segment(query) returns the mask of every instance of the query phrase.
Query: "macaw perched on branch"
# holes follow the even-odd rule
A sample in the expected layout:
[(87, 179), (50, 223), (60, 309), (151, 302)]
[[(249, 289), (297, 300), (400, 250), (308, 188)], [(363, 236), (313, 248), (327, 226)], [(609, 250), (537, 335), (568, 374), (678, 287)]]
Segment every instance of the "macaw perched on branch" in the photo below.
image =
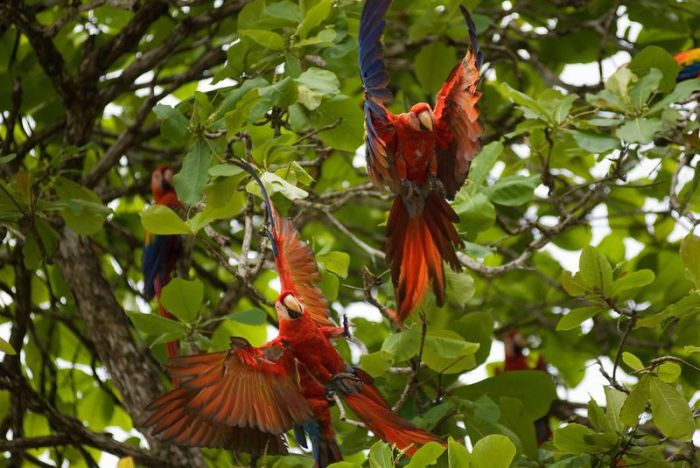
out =
[(700, 48), (697, 48), (678, 53), (674, 57), (677, 62), (681, 67), (676, 79), (678, 82), (695, 78), (700, 78)]
[[(282, 291), (275, 302), (279, 332), (278, 336), (259, 347), (253, 347), (244, 338), (231, 338), (231, 349), (226, 352), (177, 357), (170, 360), (169, 371), (177, 387), (152, 403), (149, 408), (153, 413), (145, 423), (164, 438), (183, 445), (223, 447), (259, 455), (265, 453), (284, 453), (286, 448), (281, 434), (293, 428), (299, 444), (305, 448), (309, 436), (317, 467), (323, 467), (342, 459), (333, 428), (329, 409), (335, 395), (343, 399), (377, 436), (413, 454), (419, 445), (432, 441), (442, 442), (439, 438), (416, 427), (394, 414), (373, 384), (371, 377), (359, 369), (346, 365), (329, 340), (348, 335), (347, 322), (343, 328), (335, 326), (329, 317), (327, 303), (316, 283), (321, 279), (312, 251), (300, 238), (299, 234), (290, 221), (279, 216), (271, 205), (263, 187), (263, 193), (272, 226), (270, 237)], [(262, 185), (254, 170), (241, 162), (242, 167)]]
[[(160, 295), (161, 291), (171, 279), (171, 275), (182, 252), (182, 241), (180, 236), (160, 235), (154, 235), (150, 232), (146, 232), (142, 263), (142, 270), (144, 278), (144, 295), (147, 300), (151, 300), (155, 295), (158, 300), (160, 314), (165, 318), (176, 319), (173, 315), (166, 311), (160, 303)], [(155, 204), (178, 208), (180, 203), (172, 183), (173, 169), (168, 166), (160, 166), (151, 174), (151, 189)], [(178, 355), (178, 342), (171, 341), (166, 343), (169, 358)]]
[[(532, 367), (525, 356), (524, 351), (527, 347), (527, 343), (518, 330), (510, 330), (503, 338), (505, 353), (504, 372), (512, 371), (529, 370), (534, 369), (547, 373), (546, 362), (541, 354), (538, 358), (536, 365)], [(549, 416), (547, 415), (535, 421), (535, 431), (538, 447), (546, 441), (552, 438), (552, 432), (549, 423)]]
[(393, 96), (387, 87), (388, 75), (384, 65), (381, 38), (385, 24), (384, 17), (392, 0), (367, 0), (362, 11), (359, 35), (359, 57), (362, 82), (365, 90), (364, 100), (367, 162), (368, 172), (377, 186), (389, 188), (396, 196), (388, 218), (386, 253), (390, 265), (398, 309), (395, 321), (400, 325), (423, 299), (431, 281), (439, 305), (444, 304), (445, 292), (444, 260), (456, 271), (462, 270), (455, 250), (463, 245), (454, 224), (460, 219), (445, 199), (452, 200), (466, 179), (472, 160), (479, 150), (482, 131), (477, 103), (481, 95), (477, 88), (482, 60), (475, 26), (467, 10), (460, 6), (469, 30), (470, 47), (462, 61), (457, 64), (438, 93), (434, 110), (426, 103), (415, 104), (408, 112), (394, 115), (384, 106)]

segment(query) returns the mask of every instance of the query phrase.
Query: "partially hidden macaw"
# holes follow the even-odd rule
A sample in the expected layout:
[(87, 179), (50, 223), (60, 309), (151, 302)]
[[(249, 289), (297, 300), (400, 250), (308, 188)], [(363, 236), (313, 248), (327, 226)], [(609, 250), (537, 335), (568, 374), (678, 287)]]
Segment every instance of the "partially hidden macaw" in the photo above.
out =
[(317, 467), (322, 467), (342, 459), (333, 428), (329, 409), (332, 403), (331, 394), (341, 397), (374, 434), (411, 454), (422, 444), (432, 441), (443, 443), (439, 438), (416, 427), (394, 414), (373, 384), (371, 377), (359, 369), (346, 365), (329, 340), (347, 335), (347, 327), (336, 327), (329, 317), (326, 300), (316, 285), (320, 278), (312, 251), (302, 240), (290, 221), (279, 216), (270, 205), (263, 190), (272, 224), (271, 242), (282, 291), (275, 302), (279, 332), (278, 336), (259, 347), (253, 347), (244, 338), (231, 338), (231, 348), (226, 352), (174, 357), (168, 368), (177, 387), (152, 403), (148, 409), (154, 412), (145, 423), (164, 438), (183, 445), (221, 447), (256, 455), (286, 453), (283, 433), (293, 428), (299, 445), (306, 448), (309, 437)]
[[(182, 241), (179, 235), (155, 235), (146, 231), (142, 262), (142, 270), (144, 278), (144, 295), (147, 300), (151, 300), (154, 296), (158, 299), (159, 313), (166, 318), (175, 319), (175, 317), (164, 309), (160, 302), (161, 290), (167, 285), (176, 266), (177, 261), (182, 253)], [(172, 184), (173, 170), (170, 166), (161, 166), (154, 170), (151, 176), (151, 190), (155, 204), (176, 208), (180, 206), (175, 189)], [(165, 343), (169, 358), (178, 355), (178, 343), (174, 341)]]
[(700, 48), (697, 48), (677, 53), (674, 57), (676, 61), (681, 67), (676, 79), (678, 82), (695, 78), (700, 78)]
[[(527, 347), (527, 343), (520, 332), (516, 330), (511, 330), (503, 337), (503, 341), (505, 350), (504, 371), (537, 370), (548, 373), (546, 363), (541, 353), (534, 367), (529, 363), (524, 351)], [(552, 438), (552, 432), (549, 423), (549, 415), (546, 415), (535, 421), (535, 430), (538, 446)]]
[(386, 254), (391, 270), (398, 310), (395, 321), (400, 325), (424, 298), (431, 281), (438, 305), (443, 305), (445, 297), (444, 260), (456, 271), (462, 270), (455, 250), (463, 245), (454, 224), (460, 219), (445, 199), (452, 200), (466, 179), (472, 160), (479, 150), (482, 131), (477, 104), (481, 94), (477, 89), (482, 58), (474, 24), (466, 8), (460, 6), (469, 30), (470, 46), (465, 56), (452, 71), (437, 96), (434, 111), (428, 103), (416, 103), (408, 112), (395, 115), (384, 106), (393, 96), (387, 87), (388, 75), (384, 65), (381, 38), (385, 24), (384, 17), (392, 0), (367, 0), (362, 11), (359, 35), (359, 57), (362, 82), (365, 90), (364, 101), (367, 162), (369, 175), (377, 186), (389, 188), (396, 196), (390, 211), (386, 233)]

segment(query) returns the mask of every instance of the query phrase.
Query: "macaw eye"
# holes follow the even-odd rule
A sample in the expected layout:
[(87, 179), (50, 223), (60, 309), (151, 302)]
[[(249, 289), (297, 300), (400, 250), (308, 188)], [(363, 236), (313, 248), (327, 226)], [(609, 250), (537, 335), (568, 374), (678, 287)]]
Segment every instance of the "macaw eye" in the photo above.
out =
[(300, 303), (296, 299), (293, 295), (289, 294), (284, 297), (283, 302), (288, 311), (289, 315), (292, 319), (296, 319), (302, 316), (302, 308)]

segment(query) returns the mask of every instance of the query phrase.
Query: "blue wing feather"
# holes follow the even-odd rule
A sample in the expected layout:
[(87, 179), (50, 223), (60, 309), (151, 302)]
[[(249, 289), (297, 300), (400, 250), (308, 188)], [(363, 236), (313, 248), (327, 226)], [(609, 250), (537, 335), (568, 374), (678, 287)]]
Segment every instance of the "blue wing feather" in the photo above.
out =
[(367, 0), (363, 8), (360, 24), (358, 49), (362, 83), (369, 96), (383, 103), (392, 98), (392, 92), (385, 87), (389, 79), (383, 60), (383, 49), (381, 38), (385, 25), (384, 18), (392, 0)]
[(179, 236), (172, 236), (156, 235), (144, 246), (142, 262), (142, 269), (144, 280), (144, 295), (147, 300), (152, 299), (155, 294), (155, 282), (158, 277), (161, 283), (164, 286), (169, 275), (174, 267), (180, 251), (181, 241)]
[(698, 61), (682, 67), (677, 76), (676, 81), (678, 82), (699, 77), (700, 75), (700, 61)]

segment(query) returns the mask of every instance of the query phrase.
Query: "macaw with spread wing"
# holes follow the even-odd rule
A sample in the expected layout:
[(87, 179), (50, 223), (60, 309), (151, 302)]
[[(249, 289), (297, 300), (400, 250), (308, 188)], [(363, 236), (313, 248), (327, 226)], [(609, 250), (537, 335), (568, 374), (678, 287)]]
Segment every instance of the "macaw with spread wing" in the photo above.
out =
[[(432, 441), (442, 442), (439, 438), (416, 427), (393, 413), (366, 373), (345, 364), (329, 340), (347, 335), (347, 327), (335, 327), (328, 314), (328, 305), (316, 283), (321, 279), (313, 254), (290, 221), (279, 216), (272, 207), (263, 188), (263, 194), (272, 225), (270, 237), (282, 291), (275, 302), (279, 332), (277, 337), (259, 347), (253, 347), (244, 338), (231, 338), (231, 348), (226, 352), (177, 357), (170, 360), (169, 371), (177, 386), (148, 406), (153, 413), (145, 423), (164, 438), (184, 445), (220, 447), (259, 454), (285, 453), (286, 448), (282, 434), (293, 428), (299, 445), (306, 447), (308, 435), (317, 467), (323, 467), (342, 459), (330, 417), (331, 393), (340, 396), (377, 436), (412, 454), (422, 444)], [(254, 170), (241, 162), (242, 167), (262, 185)]]
[(437, 95), (435, 110), (426, 103), (415, 104), (408, 112), (395, 115), (384, 106), (393, 96), (387, 87), (388, 75), (384, 65), (381, 38), (385, 24), (384, 18), (392, 0), (367, 0), (362, 11), (359, 35), (359, 57), (362, 82), (365, 90), (364, 101), (368, 173), (377, 186), (389, 188), (396, 196), (388, 218), (386, 253), (391, 269), (398, 310), (395, 321), (401, 324), (423, 299), (432, 281), (433, 289), (439, 305), (444, 304), (445, 290), (444, 260), (457, 272), (462, 268), (455, 250), (463, 244), (454, 225), (460, 219), (445, 199), (452, 200), (466, 179), (472, 160), (479, 150), (482, 131), (477, 103), (481, 95), (477, 89), (482, 61), (475, 26), (467, 10), (460, 6), (469, 30), (470, 47), (462, 61), (458, 63)]
[(696, 48), (678, 53), (674, 57), (676, 61), (681, 67), (676, 79), (678, 82), (696, 78), (700, 78), (700, 48)]
[[(160, 315), (172, 319), (176, 319), (173, 315), (166, 311), (160, 303), (161, 290), (167, 285), (175, 268), (178, 259), (182, 253), (182, 241), (179, 235), (155, 235), (146, 231), (142, 262), (142, 270), (144, 278), (144, 295), (147, 300), (151, 300), (155, 295), (158, 301)], [(175, 190), (172, 184), (173, 170), (170, 166), (160, 166), (151, 174), (151, 189), (155, 204), (178, 208), (180, 204)], [(178, 355), (178, 343), (174, 341), (165, 343), (169, 358)]]

